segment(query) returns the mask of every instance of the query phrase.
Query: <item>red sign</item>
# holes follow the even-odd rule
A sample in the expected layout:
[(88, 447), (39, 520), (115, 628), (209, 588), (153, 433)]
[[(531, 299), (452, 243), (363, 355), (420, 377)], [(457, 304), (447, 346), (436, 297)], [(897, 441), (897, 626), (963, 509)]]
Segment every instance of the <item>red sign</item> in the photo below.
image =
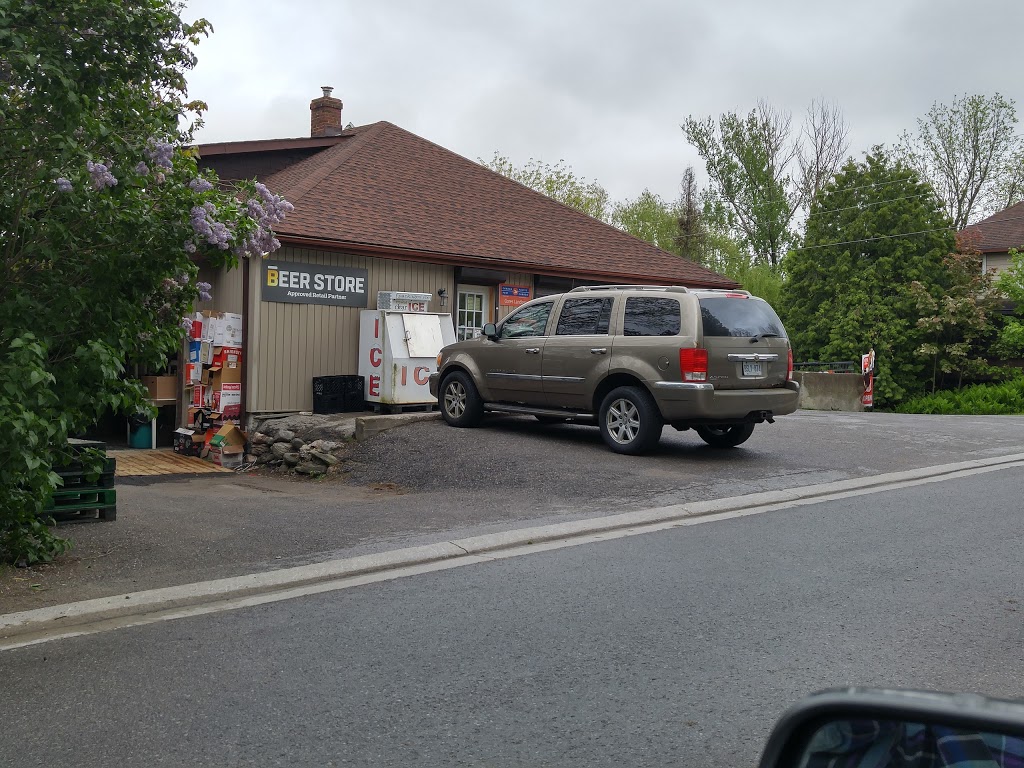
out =
[(532, 300), (532, 287), (528, 286), (502, 284), (499, 288), (499, 306), (518, 306)]
[(866, 384), (865, 390), (862, 396), (862, 404), (866, 407), (873, 407), (873, 373), (865, 374)]

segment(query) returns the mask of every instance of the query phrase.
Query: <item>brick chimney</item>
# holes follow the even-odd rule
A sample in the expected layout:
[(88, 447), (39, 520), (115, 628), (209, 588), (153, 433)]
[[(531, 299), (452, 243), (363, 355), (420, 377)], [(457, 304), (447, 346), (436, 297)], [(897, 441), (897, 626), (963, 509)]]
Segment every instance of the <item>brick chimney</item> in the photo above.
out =
[(334, 87), (322, 86), (323, 97), (314, 99), (310, 102), (311, 118), (311, 137), (335, 136), (343, 131), (341, 120), (343, 102), (339, 99), (330, 97)]

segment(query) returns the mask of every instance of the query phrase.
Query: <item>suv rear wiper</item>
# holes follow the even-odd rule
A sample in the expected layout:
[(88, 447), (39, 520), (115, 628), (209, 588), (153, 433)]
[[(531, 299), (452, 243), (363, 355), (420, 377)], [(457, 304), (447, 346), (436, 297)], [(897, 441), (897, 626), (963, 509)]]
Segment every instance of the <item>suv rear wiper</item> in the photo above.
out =
[(750, 343), (754, 343), (758, 342), (761, 338), (778, 338), (781, 334), (773, 333), (762, 333), (750, 338)]

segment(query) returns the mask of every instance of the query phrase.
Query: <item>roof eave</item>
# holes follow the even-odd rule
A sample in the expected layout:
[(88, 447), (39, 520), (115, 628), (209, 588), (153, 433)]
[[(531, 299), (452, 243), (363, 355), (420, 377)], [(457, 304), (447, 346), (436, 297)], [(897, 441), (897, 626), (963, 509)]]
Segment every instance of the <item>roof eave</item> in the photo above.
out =
[[(579, 269), (563, 268), (511, 260), (496, 259), (481, 256), (411, 249), (368, 243), (308, 237), (278, 233), (277, 237), (282, 243), (335, 250), (340, 250), (377, 257), (383, 256), (400, 260), (428, 262), (454, 266), (473, 266), (558, 277), (606, 279), (612, 282), (635, 282), (638, 278), (637, 274), (594, 270), (583, 271)], [(696, 286), (731, 288), (740, 286), (724, 276), (718, 281), (693, 279), (684, 281), (664, 275), (646, 275), (641, 278), (653, 284), (680, 283)]]
[(336, 145), (354, 134), (340, 134), (331, 136), (300, 138), (259, 140), (226, 142), (195, 145), (195, 149), (199, 152), (200, 157), (209, 157), (218, 155), (247, 154), (296, 149), (323, 148)]

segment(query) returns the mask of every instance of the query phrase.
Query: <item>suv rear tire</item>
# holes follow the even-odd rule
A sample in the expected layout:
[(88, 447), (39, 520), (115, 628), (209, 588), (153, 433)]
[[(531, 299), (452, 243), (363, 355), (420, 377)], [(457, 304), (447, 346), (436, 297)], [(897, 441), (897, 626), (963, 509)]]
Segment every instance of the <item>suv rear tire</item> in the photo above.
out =
[(598, 422), (603, 439), (612, 451), (623, 454), (636, 455), (649, 451), (659, 442), (664, 423), (656, 403), (648, 392), (642, 388), (631, 386), (622, 386), (614, 389), (605, 397), (600, 406)]
[(479, 424), (483, 415), (483, 402), (475, 385), (469, 375), (461, 371), (455, 371), (444, 378), (440, 390), (440, 402), (443, 419), (450, 425), (457, 427), (473, 427)]
[(754, 427), (754, 423), (735, 425), (701, 426), (694, 428), (699, 435), (710, 447), (722, 449), (735, 447), (746, 441), (752, 434)]

